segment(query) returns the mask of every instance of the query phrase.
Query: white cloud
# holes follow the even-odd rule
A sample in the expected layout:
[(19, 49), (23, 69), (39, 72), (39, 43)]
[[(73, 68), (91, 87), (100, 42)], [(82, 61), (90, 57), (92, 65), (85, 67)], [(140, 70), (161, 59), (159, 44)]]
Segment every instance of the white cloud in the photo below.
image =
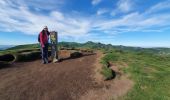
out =
[(115, 14), (123, 13), (127, 13), (133, 10), (134, 6), (135, 6), (134, 1), (128, 0), (118, 0), (116, 7), (116, 9), (115, 9), (112, 11), (111, 11), (110, 15), (113, 16), (117, 15)]
[(94, 30), (106, 31), (108, 30), (113, 31), (117, 31), (119, 33), (127, 32), (138, 31), (160, 31), (160, 29), (167, 27), (169, 27), (170, 25), (168, 21), (169, 19), (170, 21), (170, 15), (169, 13), (153, 15), (145, 15), (145, 13), (139, 14), (141, 13), (135, 12), (133, 13), (131, 13), (121, 18), (117, 19), (103, 20), (103, 22), (100, 22), (93, 27)]
[(96, 5), (100, 3), (102, 0), (92, 0), (92, 5)]
[(106, 13), (110, 11), (107, 9), (100, 9), (97, 11), (97, 15), (101, 15)]
[(117, 4), (119, 10), (125, 13), (131, 11), (132, 9), (132, 4), (133, 6), (132, 1), (128, 0), (119, 0), (119, 2)]
[[(80, 35), (88, 33), (88, 32), (90, 29), (90, 23), (91, 23), (89, 19), (72, 17), (61, 12), (54, 10), (53, 10), (47, 14), (40, 14), (34, 13), (30, 11), (28, 6), (24, 3), (21, 5), (22, 4), (18, 4), (17, 8), (13, 8), (10, 4), (12, 2), (3, 0), (0, 3), (0, 22), (1, 22), (0, 26), (0, 30), (3, 31), (17, 31), (22, 32), (28, 34), (33, 34), (31, 35), (37, 34), (41, 31), (43, 26), (46, 25), (48, 26), (50, 30), (54, 30), (58, 31), (61, 35), (70, 36)], [(14, 4), (13, 6), (15, 6)]]
[[(135, 31), (142, 32), (160, 32), (164, 31), (165, 28), (170, 27), (170, 22), (169, 24), (170, 17), (170, 13), (165, 11), (160, 13), (159, 11), (170, 10), (170, 0), (166, 0), (166, 1), (158, 3), (158, 4), (152, 6), (148, 9), (146, 9), (146, 11), (142, 13), (137, 12), (132, 12), (121, 17), (114, 19), (115, 18), (109, 19), (104, 19), (101, 21), (96, 21), (96, 23), (93, 27), (92, 29), (95, 31), (103, 31), (101, 32), (109, 31), (106, 33), (118, 33), (131, 32)], [(127, 5), (125, 7), (119, 6), (117, 7), (120, 9), (122, 9), (122, 11), (127, 12), (127, 11), (129, 12), (133, 9), (131, 9), (133, 3), (131, 1), (131, 4), (129, 0), (121, 0), (117, 3), (120, 5)], [(118, 9), (117, 9), (111, 14), (115, 15), (118, 13)], [(128, 3), (126, 4), (119, 3), (121, 2), (126, 3)], [(130, 4), (131, 6), (129, 6)], [(128, 9), (125, 9), (126, 8)]]
[(170, 8), (170, 0), (165, 0), (167, 1), (161, 2), (153, 6), (144, 13), (149, 14), (157, 13), (163, 10), (169, 10)]
[(53, 17), (55, 19), (60, 20), (64, 20), (64, 16), (61, 12), (55, 11), (54, 11), (50, 13), (51, 17)]
[(14, 5), (12, 4), (19, 3), (17, 4), (21, 5), (25, 4), (23, 5), (28, 6), (32, 8), (38, 9), (51, 10), (55, 10), (62, 6), (65, 2), (65, 0), (56, 0), (58, 1), (54, 0), (6, 0), (13, 3), (10, 4)]

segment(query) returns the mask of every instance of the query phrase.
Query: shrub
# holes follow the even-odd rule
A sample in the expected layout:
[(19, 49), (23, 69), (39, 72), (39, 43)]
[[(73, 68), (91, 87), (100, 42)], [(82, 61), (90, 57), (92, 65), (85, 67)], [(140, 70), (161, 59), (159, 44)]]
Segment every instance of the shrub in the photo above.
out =
[(73, 58), (77, 58), (82, 56), (82, 53), (78, 52), (74, 52), (70, 54), (70, 57)]

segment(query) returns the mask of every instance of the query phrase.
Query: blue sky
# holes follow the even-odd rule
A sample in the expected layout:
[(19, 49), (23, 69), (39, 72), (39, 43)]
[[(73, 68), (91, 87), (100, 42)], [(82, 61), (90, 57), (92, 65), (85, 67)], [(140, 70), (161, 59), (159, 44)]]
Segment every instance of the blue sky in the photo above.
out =
[(100, 42), (108, 44), (119, 45), (133, 46), (152, 47), (170, 47), (170, 0), (47, 0), (0, 0), (0, 45), (15, 45), (24, 44), (37, 43), (37, 36), (44, 26), (47, 25), (50, 31), (58, 31), (59, 35), (59, 41), (67, 41), (78, 42), (82, 43), (88, 41)]

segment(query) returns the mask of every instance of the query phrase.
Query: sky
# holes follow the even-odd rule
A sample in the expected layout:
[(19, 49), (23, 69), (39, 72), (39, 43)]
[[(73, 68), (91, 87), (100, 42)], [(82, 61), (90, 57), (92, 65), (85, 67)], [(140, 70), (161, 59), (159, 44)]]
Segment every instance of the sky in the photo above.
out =
[(0, 45), (15, 45), (26, 44), (37, 43), (37, 36), (44, 26), (48, 26), (49, 31), (58, 31), (59, 41), (77, 42), (82, 43), (89, 41), (99, 42), (107, 44), (120, 45), (130, 46), (151, 47), (170, 47), (170, 0), (0, 0)]

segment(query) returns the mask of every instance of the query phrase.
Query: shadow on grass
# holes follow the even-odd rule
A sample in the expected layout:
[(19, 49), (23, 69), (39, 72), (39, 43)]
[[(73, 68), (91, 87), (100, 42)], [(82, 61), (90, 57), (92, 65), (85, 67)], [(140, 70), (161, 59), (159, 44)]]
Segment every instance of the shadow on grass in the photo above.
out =
[(0, 58), (0, 69), (8, 67), (10, 67), (13, 62), (15, 62), (15, 58), (16, 58), (14, 55), (10, 54), (4, 54), (6, 55), (1, 55)]

